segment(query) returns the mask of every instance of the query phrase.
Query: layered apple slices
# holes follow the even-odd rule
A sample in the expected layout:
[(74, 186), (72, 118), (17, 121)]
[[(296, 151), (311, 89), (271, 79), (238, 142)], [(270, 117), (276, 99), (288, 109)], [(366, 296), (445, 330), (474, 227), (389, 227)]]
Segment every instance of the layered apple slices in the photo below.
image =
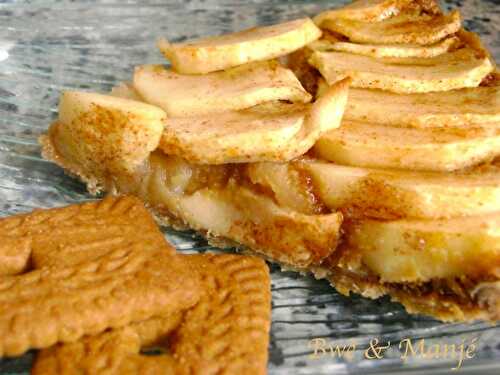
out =
[(216, 245), (241, 247), (292, 268), (329, 280), (342, 294), (353, 292), (373, 298), (388, 294), (413, 313), (424, 313), (443, 320), (500, 319), (500, 96), (493, 60), (476, 36), (462, 30), (459, 12), (443, 14), (435, 3), (427, 1), (358, 0), (349, 6), (324, 12), (312, 20), (307, 18), (184, 43), (159, 42), (159, 47), (172, 66), (146, 65), (136, 67), (130, 82), (119, 84), (107, 95), (72, 91), (61, 94), (59, 117), (41, 139), (43, 156), (83, 179), (91, 192), (132, 193), (142, 198), (161, 221), (174, 227), (195, 229)]
[(309, 63), (318, 69), (327, 82), (331, 84), (348, 76), (352, 78), (352, 86), (362, 88), (374, 88), (399, 93), (420, 93), (451, 90), (461, 88), (478, 86), (485, 77), (494, 70), (494, 64), (486, 50), (470, 33), (461, 30), (457, 33), (459, 37), (455, 46), (448, 46), (447, 41), (437, 45), (423, 46), (403, 44), (399, 47), (392, 47), (394, 57), (387, 56), (391, 50), (389, 45), (376, 46), (369, 45), (364, 47), (374, 52), (375, 56), (369, 56), (360, 44), (356, 49), (356, 44), (343, 44), (344, 48), (337, 47), (338, 43), (333, 42), (331, 47), (326, 41), (309, 46), (313, 50)]

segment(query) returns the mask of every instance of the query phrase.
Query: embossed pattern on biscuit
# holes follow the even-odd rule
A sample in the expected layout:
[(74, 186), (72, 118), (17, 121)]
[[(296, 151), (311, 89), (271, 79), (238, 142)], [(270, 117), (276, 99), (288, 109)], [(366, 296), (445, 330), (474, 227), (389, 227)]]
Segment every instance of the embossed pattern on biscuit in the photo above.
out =
[(92, 260), (68, 267), (46, 267), (21, 275), (0, 277), (0, 356), (17, 356), (32, 348), (44, 348), (59, 342), (73, 342), (87, 334), (97, 334), (108, 328), (122, 327), (132, 322), (141, 321), (161, 314), (168, 315), (189, 307), (195, 304), (199, 297), (199, 288), (198, 279), (193, 275), (192, 268), (184, 258), (161, 251), (145, 251), (124, 247)]
[(31, 213), (0, 219), (0, 275), (15, 274), (25, 271), (31, 261), (34, 268), (49, 265), (59, 266), (72, 265), (88, 259), (91, 254), (95, 257), (115, 249), (136, 247), (145, 250), (163, 249), (167, 252), (173, 253), (174, 249), (169, 246), (149, 213), (139, 199), (129, 196), (109, 197), (99, 201), (46, 210), (37, 210)]
[[(249, 256), (205, 254), (185, 256), (200, 274), (205, 290), (199, 302), (179, 318), (177, 314), (164, 318), (156, 318), (92, 337), (87, 337), (77, 343), (56, 345), (39, 353), (32, 370), (34, 375), (51, 374), (100, 373), (115, 374), (157, 373), (166, 374), (265, 374), (266, 370), (270, 322), (270, 280), (268, 270), (263, 260)], [(141, 348), (152, 345), (164, 347), (168, 353), (155, 356), (141, 354)]]
[(87, 334), (97, 334), (110, 327), (122, 327), (132, 322), (144, 320), (159, 314), (171, 314), (192, 306), (199, 299), (199, 280), (186, 260), (175, 255), (175, 250), (169, 245), (140, 200), (135, 197), (109, 197), (99, 201), (53, 209), (41, 210), (0, 220), (0, 356), (19, 355), (31, 348), (43, 348), (59, 342), (72, 342)]

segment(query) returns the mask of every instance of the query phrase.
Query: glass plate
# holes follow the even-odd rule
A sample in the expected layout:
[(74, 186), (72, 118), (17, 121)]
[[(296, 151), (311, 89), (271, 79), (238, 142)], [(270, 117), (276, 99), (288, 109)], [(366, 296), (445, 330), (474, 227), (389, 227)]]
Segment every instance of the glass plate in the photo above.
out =
[[(55, 117), (59, 92), (65, 89), (85, 89), (104, 92), (120, 81), (130, 79), (134, 65), (149, 63), (165, 63), (154, 45), (158, 37), (165, 36), (174, 41), (226, 32), (314, 14), (323, 9), (340, 5), (343, 1), (138, 1), (0, 1), (0, 216), (29, 211), (38, 207), (53, 207), (92, 199), (80, 182), (65, 175), (60, 168), (41, 159), (37, 138)], [(272, 264), (273, 309), (269, 369), (270, 374), (413, 373), (449, 373), (451, 368), (458, 366), (460, 355), (453, 359), (450, 354), (458, 352), (462, 343), (472, 357), (464, 359), (460, 371), (481, 374), (500, 372), (500, 327), (482, 323), (468, 324), (444, 324), (426, 317), (410, 316), (398, 305), (385, 298), (374, 301), (358, 297), (346, 298), (335, 292), (327, 283), (290, 272), (282, 272)], [(446, 4), (462, 9), (467, 27), (480, 33), (498, 60), (500, 49), (499, 29), (500, 23), (497, 1), (454, 0)], [(165, 235), (183, 252), (203, 252), (211, 249), (204, 240), (190, 232), (176, 232), (165, 228)], [(29, 372), (33, 352), (20, 358), (0, 360), (1, 373), (19, 374)], [(328, 345), (348, 348), (341, 359), (338, 354), (311, 357), (313, 339), (324, 340)], [(414, 347), (423, 338), (425, 356), (419, 350), (403, 359), (408, 343), (405, 339), (409, 339)], [(376, 357), (368, 348), (378, 340), (378, 346), (390, 346)], [(450, 349), (447, 358), (435, 358), (428, 350), (443, 350)], [(355, 345), (355, 350), (349, 350), (349, 345)]]

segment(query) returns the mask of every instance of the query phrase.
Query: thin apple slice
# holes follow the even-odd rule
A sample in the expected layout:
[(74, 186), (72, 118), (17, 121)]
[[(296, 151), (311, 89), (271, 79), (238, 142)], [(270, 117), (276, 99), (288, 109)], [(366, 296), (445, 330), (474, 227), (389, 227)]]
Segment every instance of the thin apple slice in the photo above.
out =
[(462, 217), (445, 220), (399, 220), (386, 222), (370, 220), (358, 222), (346, 227), (345, 246), (350, 252), (358, 254), (360, 261), (384, 282), (423, 282), (435, 279), (442, 279), (467, 276), (471, 278), (494, 276), (500, 266), (500, 216), (498, 212), (486, 215)]
[(415, 12), (404, 12), (391, 18), (385, 19), (379, 22), (368, 22), (356, 20), (351, 20), (343, 18), (331, 18), (323, 19), (321, 23), (321, 28), (338, 33), (347, 37), (352, 42), (367, 44), (409, 44), (428, 45), (433, 44), (444, 38), (457, 32), (461, 26), (461, 18), (458, 11), (453, 11), (448, 14), (436, 14), (428, 15)]
[(355, 166), (436, 171), (453, 171), (489, 161), (500, 155), (500, 131), (496, 129), (421, 129), (401, 128), (358, 122), (344, 121), (341, 127), (328, 132), (319, 139), (314, 148), (315, 153), (322, 158), (339, 164)]
[(305, 161), (298, 163), (293, 163), (289, 166), (303, 171), (311, 179), (317, 199), (332, 210), (339, 210), (353, 217), (369, 217), (379, 219), (393, 219), (407, 217), (433, 219), (485, 214), (500, 211), (500, 168), (479, 169), (464, 173), (447, 174), (428, 172), (419, 172), (344, 166), (316, 160)]
[(249, 161), (254, 158), (272, 157), (273, 150), (280, 150), (281, 146), (290, 142), (299, 134), (304, 122), (306, 107), (302, 105), (271, 102), (240, 111), (232, 111), (202, 116), (193, 116), (178, 118), (169, 118), (160, 143), (160, 148), (169, 155), (179, 155), (192, 162), (210, 164), (217, 164), (240, 161)]
[(223, 71), (210, 73), (205, 75), (183, 75), (156, 65), (148, 65), (136, 67), (133, 82), (134, 87), (145, 101), (164, 109), (170, 117), (193, 116), (248, 108), (269, 101), (279, 100), (305, 103), (311, 101), (311, 95), (305, 91), (291, 70), (285, 68), (275, 61), (269, 61), (250, 63)]
[(399, 14), (404, 6), (413, 0), (357, 0), (341, 8), (329, 10), (323, 12), (314, 17), (314, 21), (319, 27), (323, 27), (323, 23), (333, 19), (343, 19), (360, 21), (373, 22), (381, 21), (392, 16)]
[(400, 127), (415, 127), (419, 128), (434, 127), (479, 127), (500, 129), (500, 85), (491, 87), (483, 87), (469, 88), (432, 93), (418, 94), (397, 94), (386, 91), (354, 88), (350, 89), (348, 101), (344, 115), (344, 120), (369, 121), (381, 124)]
[(59, 119), (51, 126), (48, 139), (41, 140), (49, 151), (49, 144), (58, 155), (48, 155), (49, 160), (60, 156), (69, 166), (70, 171), (81, 176), (84, 180), (105, 181), (116, 176), (135, 175), (153, 150), (157, 148), (163, 131), (166, 115), (164, 111), (154, 106), (136, 101), (112, 96), (85, 92), (67, 91), (62, 94), (59, 105)]
[(430, 45), (423, 46), (415, 44), (360, 44), (342, 41), (320, 40), (311, 43), (308, 47), (314, 50), (326, 52), (330, 51), (343, 52), (367, 56), (377, 58), (393, 57), (400, 58), (408, 57), (425, 58), (434, 57), (445, 53), (459, 44), (459, 38), (452, 36)]
[(310, 18), (303, 18), (279, 24), (244, 30), (239, 32), (180, 43), (170, 43), (164, 39), (159, 41), (159, 49), (171, 63), (174, 70), (183, 74), (204, 74), (215, 71), (222, 70), (251, 62), (273, 59), (290, 53), (321, 37), (321, 32)]
[(286, 161), (302, 155), (310, 149), (322, 134), (339, 126), (347, 98), (349, 81), (345, 80), (329, 88), (328, 92), (313, 104), (270, 102), (239, 111), (232, 111), (208, 115), (173, 118), (168, 119), (159, 147), (167, 154), (180, 156), (192, 162), (206, 164), (217, 164), (241, 162), (270, 161)]
[(420, 93), (436, 91), (444, 91), (461, 88), (478, 86), (487, 75), (495, 69), (489, 57), (471, 48), (467, 47), (431, 58), (390, 58), (376, 59), (371, 57), (341, 52), (325, 52), (315, 51), (308, 61), (318, 69), (329, 84), (346, 77), (351, 77), (353, 87), (382, 89), (398, 93)]

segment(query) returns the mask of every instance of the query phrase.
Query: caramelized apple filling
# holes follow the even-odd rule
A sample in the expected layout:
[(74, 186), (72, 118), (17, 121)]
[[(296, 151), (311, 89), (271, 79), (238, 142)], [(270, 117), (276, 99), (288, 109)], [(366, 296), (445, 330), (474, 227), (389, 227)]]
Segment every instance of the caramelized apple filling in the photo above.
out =
[(500, 211), (500, 170), (492, 164), (484, 165), (475, 169), (447, 175), (439, 173), (425, 172), (415, 172), (396, 170), (343, 166), (316, 159), (304, 158), (290, 163), (250, 163), (245, 171), (252, 182), (272, 190), (278, 203), (303, 213), (309, 213), (331, 211), (341, 211), (346, 218), (371, 218), (379, 220), (392, 220), (405, 217), (409, 218), (430, 219), (450, 218), (460, 216), (481, 215)]
[[(162, 215), (166, 214), (191, 228), (205, 232), (208, 237), (222, 237), (232, 240), (279, 261), (304, 267), (314, 264), (319, 264), (335, 250), (339, 238), (342, 215), (338, 213), (307, 214), (296, 211), (288, 207), (279, 205), (272, 194), (254, 184), (243, 173), (244, 165), (201, 166), (189, 163), (175, 156), (168, 156), (157, 150), (150, 156), (146, 172), (141, 179), (137, 179), (133, 191), (147, 202), (156, 211)], [(118, 186), (117, 191), (130, 190), (130, 186)]]

